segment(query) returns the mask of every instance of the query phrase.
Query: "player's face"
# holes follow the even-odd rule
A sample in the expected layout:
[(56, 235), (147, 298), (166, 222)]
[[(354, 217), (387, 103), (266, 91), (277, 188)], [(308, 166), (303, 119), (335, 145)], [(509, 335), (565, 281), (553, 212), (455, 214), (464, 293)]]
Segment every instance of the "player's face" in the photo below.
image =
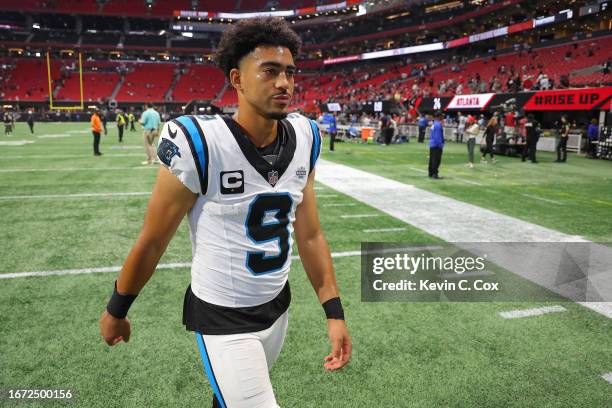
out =
[(241, 61), (239, 69), (240, 75), (240, 82), (238, 91), (251, 106), (264, 117), (271, 119), (282, 119), (286, 117), (294, 90), (294, 76), (296, 69), (291, 52), (288, 48), (280, 46), (259, 46), (249, 54)]

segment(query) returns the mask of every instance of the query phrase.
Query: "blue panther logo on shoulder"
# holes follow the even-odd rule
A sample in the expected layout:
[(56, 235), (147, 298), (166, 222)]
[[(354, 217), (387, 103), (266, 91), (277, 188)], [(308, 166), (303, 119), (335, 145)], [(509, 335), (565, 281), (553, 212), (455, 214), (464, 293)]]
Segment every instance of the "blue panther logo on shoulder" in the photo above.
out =
[(162, 139), (157, 151), (157, 154), (159, 158), (165, 165), (170, 166), (173, 157), (176, 156), (181, 157), (178, 146), (171, 141), (167, 139)]

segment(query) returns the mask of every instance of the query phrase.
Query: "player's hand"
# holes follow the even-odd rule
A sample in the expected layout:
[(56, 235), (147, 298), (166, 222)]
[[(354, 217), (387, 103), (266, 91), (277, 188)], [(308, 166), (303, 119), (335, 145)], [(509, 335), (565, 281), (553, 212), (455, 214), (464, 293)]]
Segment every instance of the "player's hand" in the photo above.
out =
[(100, 332), (101, 335), (109, 346), (113, 346), (122, 341), (128, 342), (131, 334), (131, 327), (128, 318), (119, 319), (112, 316), (105, 310), (102, 315), (99, 322)]
[(331, 354), (325, 357), (325, 362), (324, 367), (328, 370), (337, 370), (348, 364), (350, 358), (352, 353), (352, 342), (344, 320), (329, 319), (327, 320), (328, 330), (328, 335), (332, 348)]

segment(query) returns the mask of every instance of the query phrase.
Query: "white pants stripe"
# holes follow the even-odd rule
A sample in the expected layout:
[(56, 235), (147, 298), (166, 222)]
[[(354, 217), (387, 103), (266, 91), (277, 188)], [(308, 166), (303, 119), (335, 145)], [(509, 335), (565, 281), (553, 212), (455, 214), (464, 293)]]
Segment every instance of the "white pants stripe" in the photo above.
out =
[(287, 329), (288, 315), (286, 311), (270, 328), (262, 331), (249, 333), (225, 335), (208, 335), (196, 333), (204, 368), (212, 388), (222, 408), (280, 408), (276, 401), (269, 376), (269, 371), (281, 352)]

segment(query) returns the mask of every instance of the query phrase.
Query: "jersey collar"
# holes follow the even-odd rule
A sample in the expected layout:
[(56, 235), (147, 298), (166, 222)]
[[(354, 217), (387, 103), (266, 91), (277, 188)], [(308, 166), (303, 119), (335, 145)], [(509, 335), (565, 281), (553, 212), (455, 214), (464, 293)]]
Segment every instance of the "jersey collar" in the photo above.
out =
[[(255, 146), (250, 140), (243, 129), (234, 119), (224, 114), (222, 118), (234, 137), (243, 154), (252, 166), (267, 182), (273, 186), (277, 184), (278, 180), (282, 177), (292, 160), (296, 149), (296, 135), (295, 130), (289, 121), (285, 119), (278, 121), (278, 132), (277, 137), (280, 137), (282, 141), (281, 150), (273, 166), (265, 160)], [(270, 177), (274, 172), (278, 172), (277, 177)]]

